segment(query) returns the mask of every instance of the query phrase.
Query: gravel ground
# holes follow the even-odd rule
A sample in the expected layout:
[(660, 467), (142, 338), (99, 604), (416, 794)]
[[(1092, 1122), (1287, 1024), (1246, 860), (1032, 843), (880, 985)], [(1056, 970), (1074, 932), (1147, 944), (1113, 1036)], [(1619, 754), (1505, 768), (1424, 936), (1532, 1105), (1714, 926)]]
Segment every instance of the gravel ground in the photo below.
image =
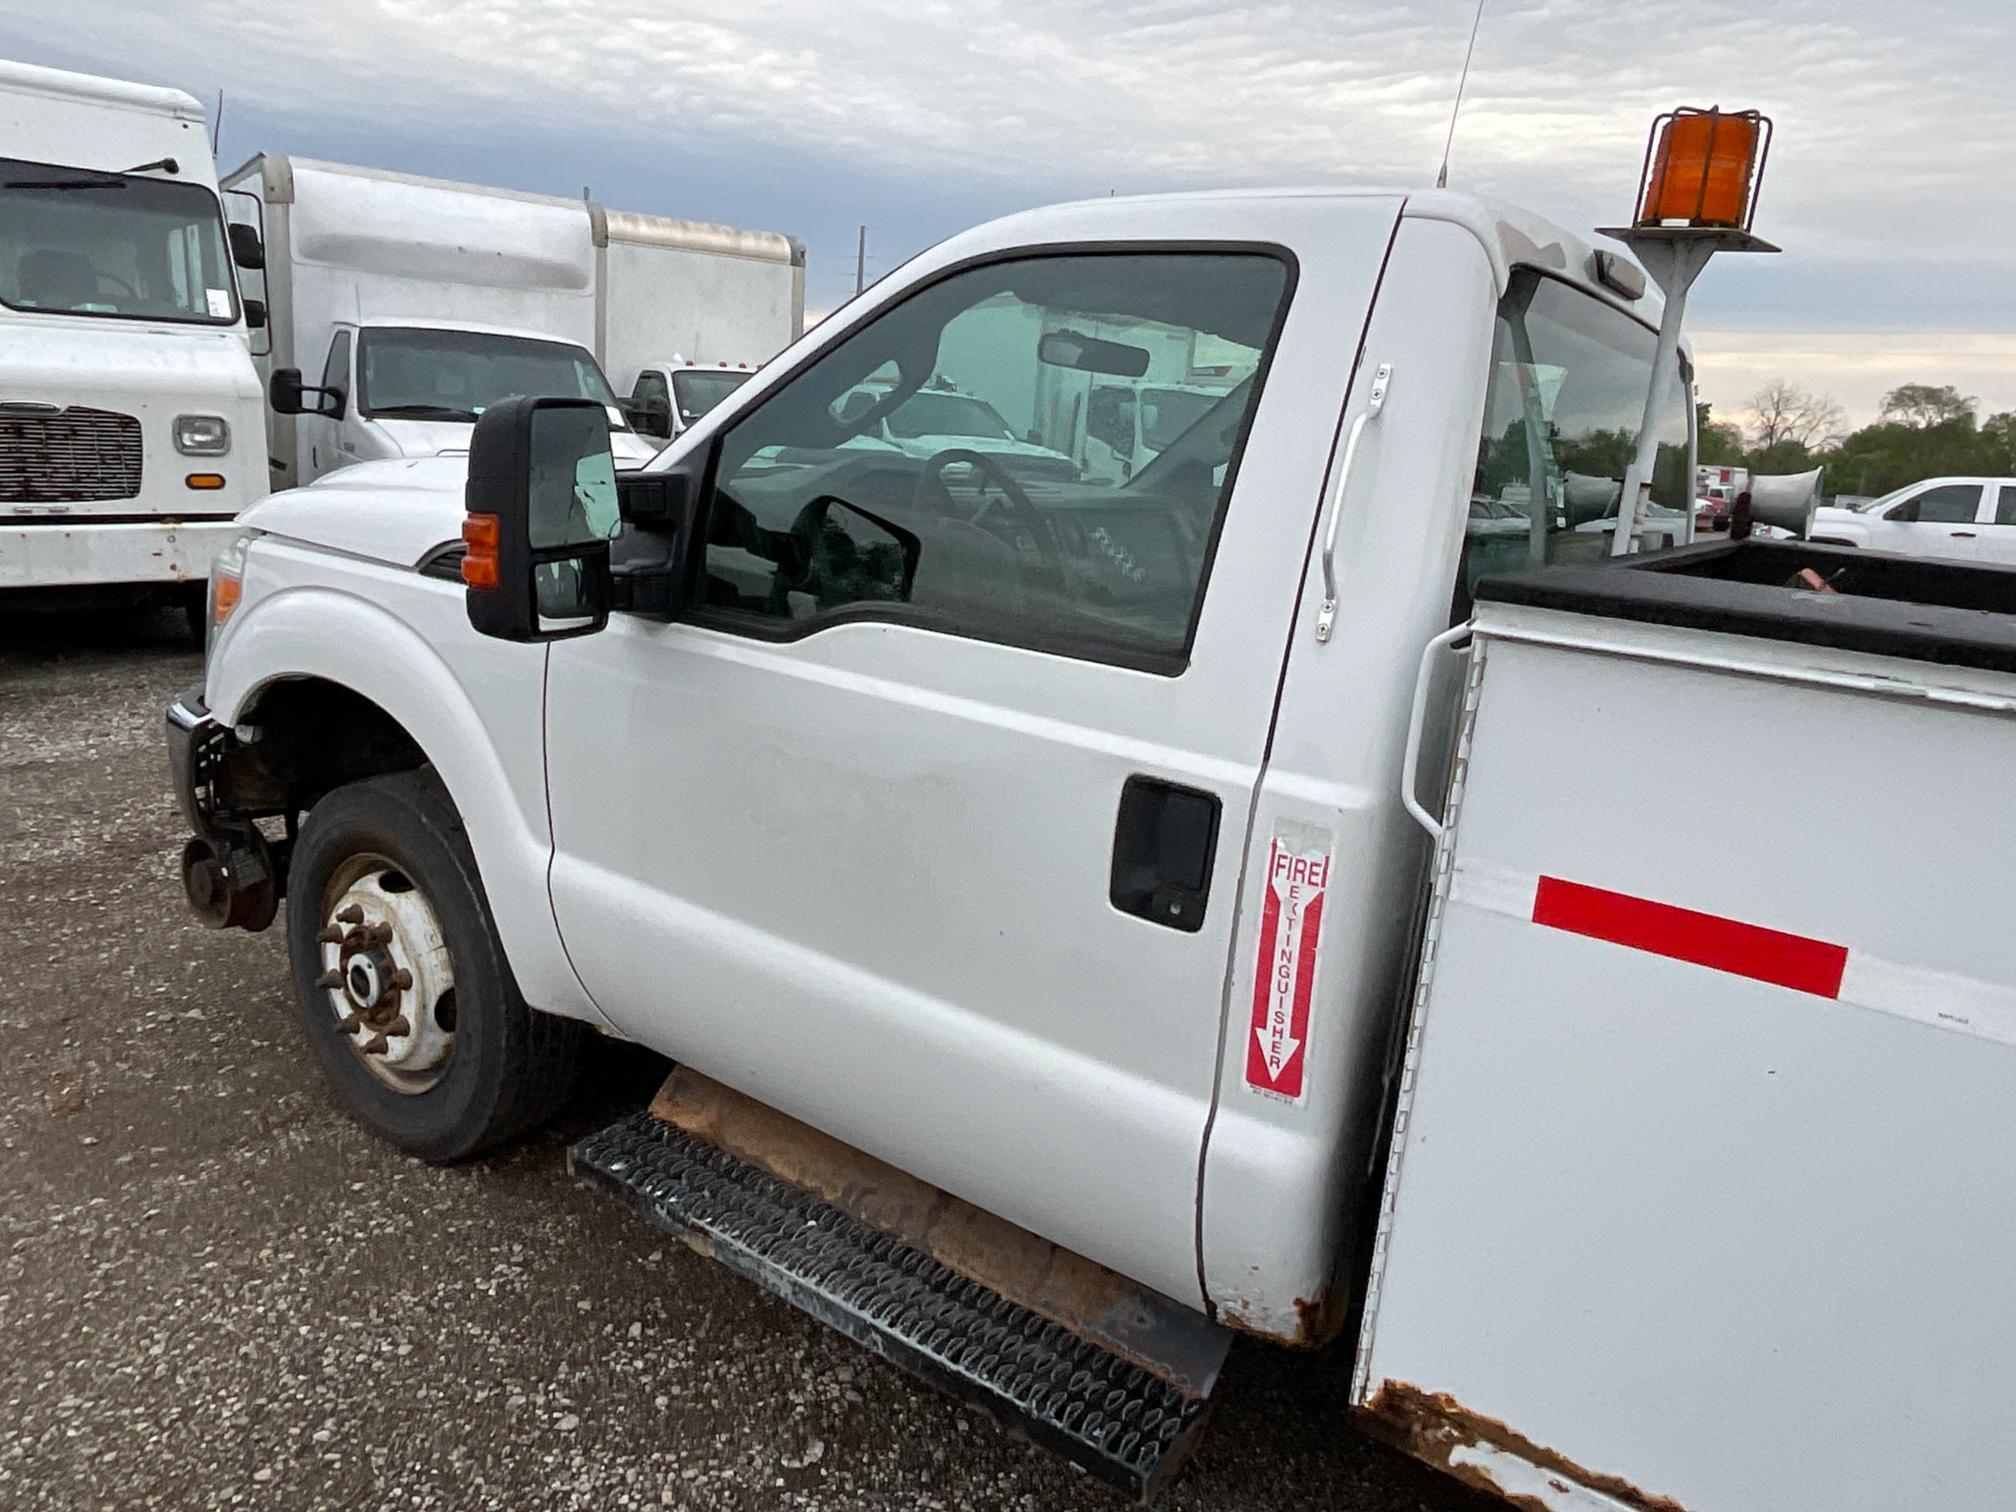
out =
[[(429, 1168), (367, 1138), (336, 1112), (295, 1037), (280, 933), (204, 932), (186, 914), (172, 860), (183, 836), (166, 784), (159, 723), (166, 700), (201, 675), (178, 618), (0, 617), (0, 1164), (0, 1507), (276, 1507), (1117, 1508), (1124, 1503), (1055, 1459), (1028, 1447), (566, 1180), (564, 1144), (646, 1101), (664, 1065), (634, 1048), (602, 1044), (585, 1091), (551, 1129), (495, 1159), (455, 1168)], [(1481, 1510), (1490, 1504), (1356, 1434), (1344, 1420), (1348, 1354), (1299, 1357), (1242, 1345), (1229, 1365), (1212, 1434), (1162, 1504), (1172, 1508)]]

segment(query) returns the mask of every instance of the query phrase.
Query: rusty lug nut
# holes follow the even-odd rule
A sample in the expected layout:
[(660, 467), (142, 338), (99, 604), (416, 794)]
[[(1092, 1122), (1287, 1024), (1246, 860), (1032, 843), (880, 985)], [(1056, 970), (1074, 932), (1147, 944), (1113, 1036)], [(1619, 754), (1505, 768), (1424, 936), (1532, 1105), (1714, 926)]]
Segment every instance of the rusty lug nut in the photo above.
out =
[(390, 979), (390, 984), (394, 989), (402, 991), (412, 988), (413, 980), (411, 972), (403, 967), (395, 971)]
[(396, 1016), (389, 1024), (384, 1026), (383, 1032), (388, 1035), (400, 1037), (408, 1036), (412, 1032), (410, 1023), (404, 1015)]
[(364, 916), (360, 905), (352, 904), (336, 914), (336, 920), (344, 924), (355, 925), (362, 923)]
[(381, 924), (367, 929), (366, 934), (368, 939), (374, 943), (381, 944), (390, 944), (394, 936), (394, 932), (390, 925)]
[(341, 1033), (348, 1034), (354, 1033), (360, 1026), (362, 1021), (357, 1013), (352, 1012), (346, 1015), (338, 1021), (337, 1027)]
[(341, 944), (345, 937), (345, 932), (335, 924), (331, 924), (324, 927), (316, 937), (318, 943), (335, 944)]
[(316, 986), (328, 989), (337, 989), (343, 985), (343, 978), (340, 971), (332, 968), (324, 972), (317, 980)]
[(369, 1055), (382, 1055), (386, 1053), (389, 1047), (387, 1037), (382, 1033), (376, 1033), (362, 1047), (362, 1053)]

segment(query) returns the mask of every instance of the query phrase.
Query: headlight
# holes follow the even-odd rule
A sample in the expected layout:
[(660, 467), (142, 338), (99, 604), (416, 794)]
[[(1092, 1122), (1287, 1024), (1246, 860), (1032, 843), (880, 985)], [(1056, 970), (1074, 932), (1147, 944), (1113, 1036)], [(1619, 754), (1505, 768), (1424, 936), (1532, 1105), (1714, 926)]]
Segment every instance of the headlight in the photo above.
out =
[(188, 414), (176, 417), (173, 429), (174, 444), (182, 454), (213, 456), (227, 453), (230, 445), (229, 423), (222, 417), (214, 415)]
[(248, 530), (237, 533), (217, 553), (212, 562), (207, 591), (206, 648), (237, 608), (242, 595), (242, 580), (247, 548), (258, 532)]

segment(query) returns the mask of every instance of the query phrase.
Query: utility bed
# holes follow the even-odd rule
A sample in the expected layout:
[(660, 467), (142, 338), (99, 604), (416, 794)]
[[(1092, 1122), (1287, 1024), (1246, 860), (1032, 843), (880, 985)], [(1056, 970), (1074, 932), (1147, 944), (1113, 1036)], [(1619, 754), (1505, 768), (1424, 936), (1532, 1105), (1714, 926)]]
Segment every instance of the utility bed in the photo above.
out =
[[(2016, 1469), (2006, 1407), (2016, 1390), (2016, 935), (2004, 919), (2009, 857), (2016, 852), (2016, 572), (1799, 545), (1744, 542), (1525, 574), (1483, 583), (1364, 1318), (1354, 1400), (1408, 1447), (1479, 1485), (1554, 1508), (2006, 1508)], [(1806, 570), (1837, 592), (1785, 587)]]

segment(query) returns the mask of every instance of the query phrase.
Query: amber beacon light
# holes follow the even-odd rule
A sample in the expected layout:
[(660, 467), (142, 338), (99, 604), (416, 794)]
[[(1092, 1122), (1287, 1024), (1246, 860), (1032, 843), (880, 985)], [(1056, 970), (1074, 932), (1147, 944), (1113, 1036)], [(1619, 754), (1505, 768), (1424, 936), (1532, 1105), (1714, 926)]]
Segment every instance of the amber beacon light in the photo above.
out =
[(1710, 109), (1681, 108), (1658, 117), (1653, 126), (1640, 186), (1636, 225), (1749, 230), (1771, 136), (1771, 120), (1755, 111), (1726, 112)]

